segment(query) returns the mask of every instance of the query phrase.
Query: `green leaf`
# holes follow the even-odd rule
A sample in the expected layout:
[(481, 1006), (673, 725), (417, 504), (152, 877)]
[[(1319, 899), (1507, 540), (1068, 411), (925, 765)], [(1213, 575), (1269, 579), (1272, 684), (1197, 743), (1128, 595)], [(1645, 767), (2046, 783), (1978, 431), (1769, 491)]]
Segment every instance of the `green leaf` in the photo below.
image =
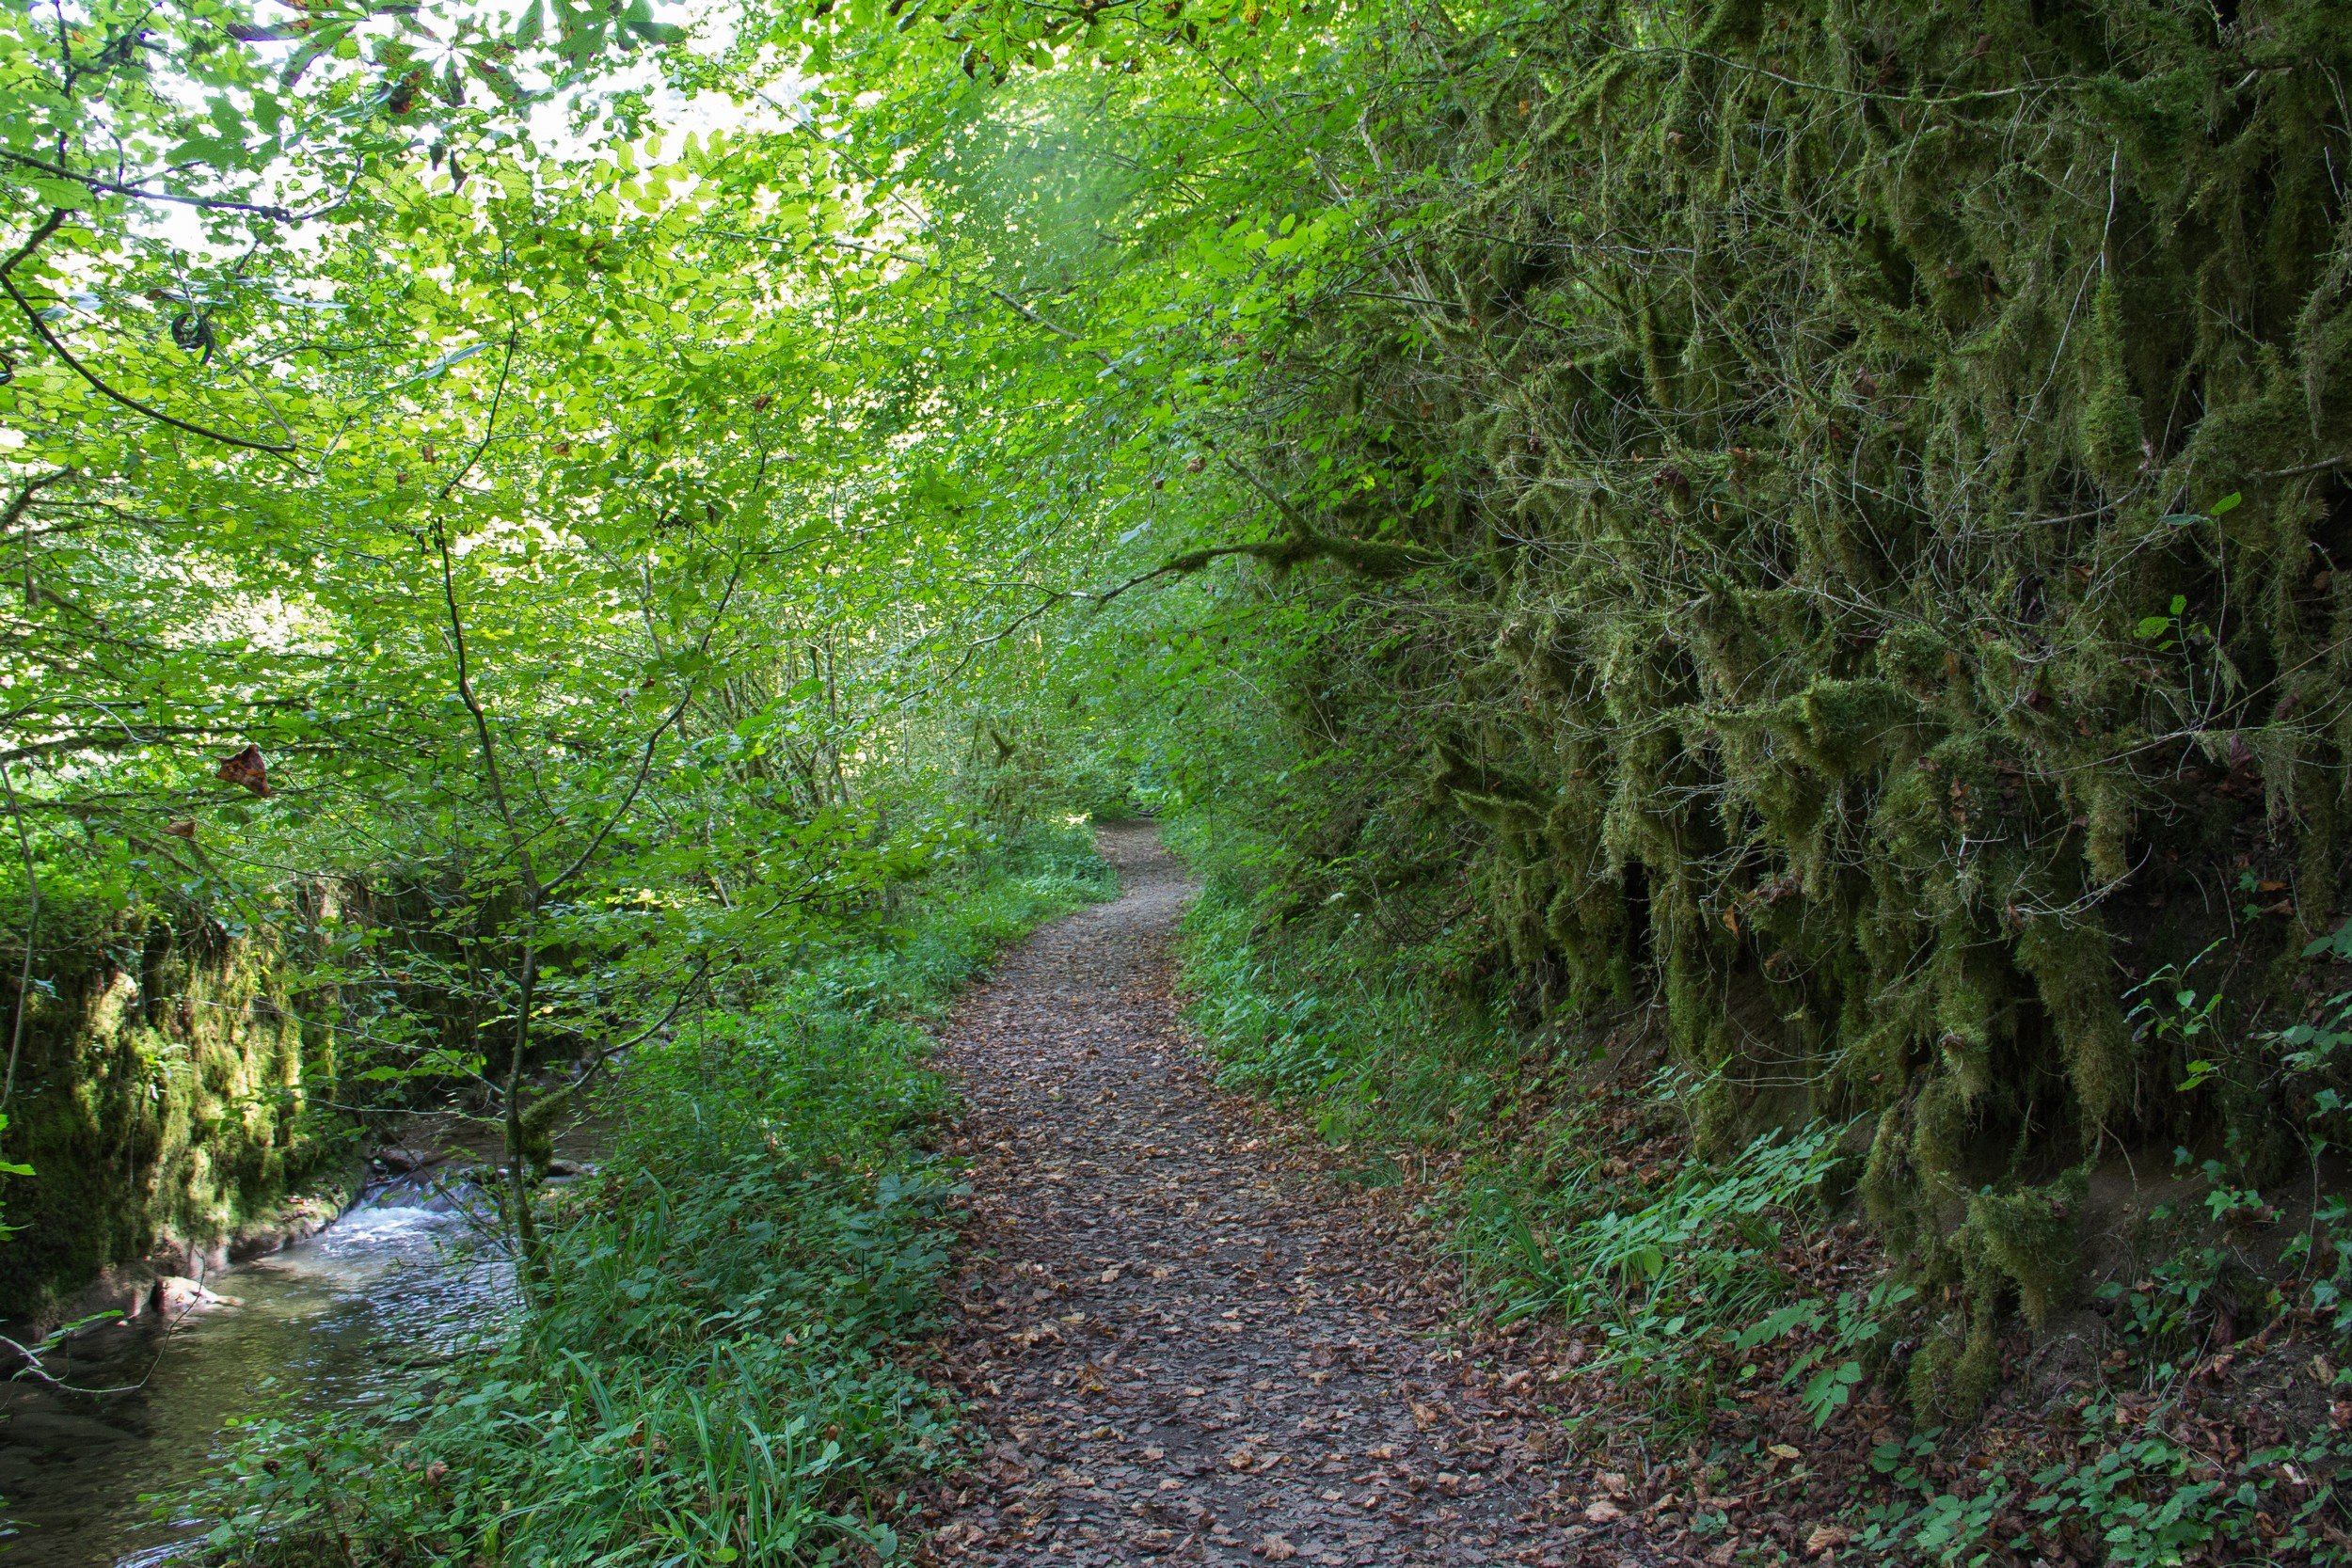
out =
[(2215, 503), (2209, 510), (2209, 515), (2217, 518), (2235, 509), (2242, 502), (2242, 494), (2238, 492), (2232, 492)]
[(91, 204), (92, 195), (86, 187), (76, 182), (36, 175), (26, 181), (40, 201), (51, 208), (68, 210), (86, 208)]
[(1735, 1341), (1734, 1350), (1743, 1353), (1768, 1341), (1778, 1338), (1799, 1323), (1815, 1315), (1817, 1308), (1814, 1303), (1798, 1303), (1779, 1309), (1742, 1332)]

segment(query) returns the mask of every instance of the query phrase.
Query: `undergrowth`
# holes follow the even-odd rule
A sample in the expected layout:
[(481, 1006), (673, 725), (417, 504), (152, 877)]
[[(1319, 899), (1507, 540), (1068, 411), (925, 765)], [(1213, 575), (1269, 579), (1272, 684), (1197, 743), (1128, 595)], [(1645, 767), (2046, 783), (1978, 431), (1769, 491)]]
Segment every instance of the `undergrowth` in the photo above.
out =
[[(1773, 1563), (1839, 1549), (1885, 1563), (2165, 1565), (2352, 1561), (2337, 1478), (2351, 1456), (2352, 1217), (2337, 1198), (2255, 1190), (2228, 1161), (2180, 1153), (2163, 1202), (2129, 1219), (2130, 1254), (2053, 1309), (2044, 1334), (2015, 1322), (1989, 1349), (2006, 1382), (1979, 1420), (1955, 1426), (1914, 1409), (1907, 1386), (1920, 1361), (1946, 1354), (1935, 1311), (1857, 1215), (1856, 1174), (1867, 1130), (1818, 1121), (1757, 1135), (1721, 1158), (1703, 1155), (1691, 1117), (1694, 1085), (1641, 1042), (1638, 1018), (1603, 1036), (1518, 1027), (1446, 981), (1447, 931), (1419, 948), (1392, 943), (1253, 878), (1198, 828), (1178, 831), (1209, 874), (1209, 889), (1185, 924), (1190, 1012), (1232, 1082), (1308, 1114), (1370, 1180), (1434, 1171), (1419, 1196), (1450, 1239), (1475, 1295), (1486, 1346), (1544, 1368), (1545, 1399), (1583, 1450), (1653, 1501), (1650, 1528), (1717, 1563)], [(2292, 1070), (2352, 1035), (2352, 1000), (2336, 995), (2272, 1043)]]
[[(1504, 1109), (1531, 1055), (1522, 1037), (1478, 1006), (1444, 994), (1426, 981), (1429, 952), (1338, 943), (1310, 947), (1263, 941), (1257, 931), (1262, 911), (1213, 885), (1187, 914), (1182, 939), (1193, 1020), (1217, 1046), (1227, 1083), (1311, 1110), (1324, 1134), (1336, 1143), (1390, 1138), (1443, 1146), (1464, 1131), (1486, 1129)], [(1180, 848), (1186, 847), (1187, 829), (1180, 822), (1174, 832)]]
[(369, 1425), (257, 1420), (212, 1491), (227, 1520), (212, 1538), (221, 1560), (306, 1568), (314, 1564), (809, 1564), (898, 1560), (901, 1549), (890, 1521), (898, 1488), (960, 1451), (953, 1406), (925, 1381), (914, 1345), (932, 1326), (947, 1238), (944, 1205), (955, 1177), (925, 1145), (924, 1131), (949, 1102), (915, 1019), (937, 1013), (996, 949), (1045, 918), (1116, 891), (1115, 876), (1076, 832), (1038, 831), (926, 896), (903, 928), (802, 969), (741, 1012), (711, 1012), (627, 1063), (613, 1097), (618, 1148), (601, 1171), (547, 1216), (549, 1284), (470, 1352), (419, 1376)]

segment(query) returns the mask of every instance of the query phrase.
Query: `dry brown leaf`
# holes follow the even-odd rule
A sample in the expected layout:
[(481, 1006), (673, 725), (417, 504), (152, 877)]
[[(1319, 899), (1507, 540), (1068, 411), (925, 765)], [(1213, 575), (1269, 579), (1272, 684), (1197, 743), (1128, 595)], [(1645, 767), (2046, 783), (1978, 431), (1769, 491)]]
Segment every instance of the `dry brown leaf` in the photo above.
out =
[(241, 785), (259, 798), (269, 798), (273, 792), (268, 783), (265, 760), (258, 746), (249, 743), (242, 751), (219, 762), (215, 777), (222, 782)]

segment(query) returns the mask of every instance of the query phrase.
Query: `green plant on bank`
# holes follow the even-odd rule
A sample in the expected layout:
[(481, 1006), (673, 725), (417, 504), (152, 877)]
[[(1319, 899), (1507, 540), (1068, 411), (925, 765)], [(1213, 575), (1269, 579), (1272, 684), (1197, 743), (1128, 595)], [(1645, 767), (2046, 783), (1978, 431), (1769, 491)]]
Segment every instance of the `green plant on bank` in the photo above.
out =
[[(1817, 1302), (1786, 1303), (1791, 1287), (1777, 1257), (1790, 1227), (1819, 1218), (1819, 1190), (1841, 1159), (1834, 1130), (1815, 1129), (1788, 1137), (1766, 1133), (1722, 1164), (1680, 1163), (1660, 1170), (1635, 1170), (1575, 1107), (1524, 1165), (1475, 1169), (1465, 1178), (1458, 1243), (1476, 1274), (1485, 1276), (1502, 1322), (1543, 1312), (1599, 1336), (1588, 1374), (1609, 1377), (1702, 1427), (1722, 1399), (1758, 1371), (1743, 1353), (1798, 1327), (1817, 1327), (1826, 1310)], [(1843, 1403), (1846, 1385), (1834, 1368), (1815, 1400)]]
[(1076, 831), (1037, 829), (922, 896), (905, 928), (816, 961), (738, 1011), (708, 1011), (631, 1056), (597, 1110), (619, 1133), (614, 1156), (590, 1181), (545, 1206), (548, 1287), (479, 1342), (421, 1377), (364, 1426), (275, 1417), (255, 1420), (210, 1496), (227, 1516), (212, 1542), (221, 1560), (272, 1565), (742, 1563), (778, 1565), (897, 1560), (896, 1490), (961, 1454), (955, 1413), (909, 1352), (935, 1322), (953, 1171), (925, 1148), (925, 1131), (949, 1102), (914, 1019), (936, 1012), (999, 946), (1048, 917), (1114, 891), (1115, 879)]
[[(1740, 1333), (1733, 1342), (1733, 1351), (1744, 1353), (1787, 1335), (1798, 1338), (1804, 1346), (1782, 1376), (1784, 1386), (1800, 1386), (1799, 1401), (1818, 1430), (1849, 1404), (1867, 1382), (1883, 1375), (1887, 1369), (1885, 1343), (1891, 1337), (1897, 1313), (1918, 1294), (1914, 1287), (1892, 1279), (1878, 1279), (1865, 1289), (1839, 1292), (1834, 1302), (1808, 1299), (1779, 1308)], [(1754, 1370), (1753, 1366), (1741, 1369), (1743, 1378)]]
[[(2039, 1463), (2023, 1469), (1993, 1468), (1964, 1493), (1930, 1477), (1926, 1461), (1967, 1435), (1933, 1427), (1875, 1448), (1870, 1463), (1891, 1494), (1859, 1511), (1856, 1544), (1891, 1559), (1957, 1565), (2006, 1551), (2024, 1557), (2087, 1553), (2118, 1568), (2160, 1568), (2184, 1563), (2352, 1562), (2352, 1541), (2344, 1528), (2343, 1484), (2352, 1447), (2338, 1414), (2352, 1396), (2352, 1375), (2337, 1366), (2352, 1346), (2352, 1319), (2340, 1305), (2352, 1286), (2352, 1210), (2326, 1196), (2271, 1257), (2254, 1243), (2281, 1223), (2277, 1199), (2235, 1179), (2228, 1164), (2181, 1149), (2173, 1162), (2188, 1198), (2151, 1208), (2139, 1225), (2150, 1258), (2134, 1277), (2106, 1280), (2091, 1293), (2118, 1350), (2105, 1381), (2050, 1418)], [(2198, 1401), (2198, 1381), (2231, 1358), (2223, 1352), (2253, 1322), (2306, 1323), (2313, 1331), (2302, 1347), (2327, 1346), (2310, 1360), (2330, 1409), (2277, 1441), (2219, 1443)], [(2201, 1010), (2184, 994), (2172, 999), (2191, 1018)]]
[(1878, 1560), (1949, 1565), (1982, 1563), (2005, 1552), (2026, 1557), (2079, 1550), (2115, 1568), (2175, 1568), (2187, 1561), (2254, 1565), (2277, 1562), (2342, 1563), (2352, 1559), (2340, 1525), (2341, 1497), (2328, 1479), (2352, 1459), (2352, 1441), (2329, 1430), (2297, 1441), (2226, 1456), (2179, 1433), (2166, 1407), (2131, 1412), (2104, 1398), (2084, 1406), (2071, 1439), (2057, 1446), (2054, 1462), (2017, 1481), (1998, 1470), (1969, 1493), (1948, 1490), (1928, 1476), (1925, 1461), (1952, 1434), (1935, 1427), (1873, 1449), (1869, 1463), (1892, 1495), (1859, 1511), (1853, 1544)]
[[(1474, 1004), (1425, 982), (1456, 934), (1440, 931), (1427, 946), (1384, 950), (1378, 943), (1303, 947), (1260, 930), (1263, 911), (1215, 876), (1185, 919), (1182, 940), (1193, 1022), (1216, 1043), (1225, 1082), (1312, 1109), (1326, 1136), (1342, 1143), (1367, 1138), (1447, 1143), (1478, 1137), (1510, 1101), (1532, 1056), (1522, 1035)], [(1172, 841), (1197, 859), (1215, 863), (1200, 820), (1178, 817), (1168, 828)]]
[[(1740, 1397), (1770, 1382), (1834, 1442), (1853, 1442), (1848, 1411), (1875, 1390), (1900, 1390), (1923, 1317), (1916, 1286), (1892, 1275), (1825, 1292), (1788, 1265), (1792, 1254), (1826, 1237), (1851, 1189), (1836, 1128), (1761, 1135), (1726, 1159), (1689, 1162), (1677, 1074), (1615, 1088), (1565, 1042), (1498, 1041), (1491, 1018), (1412, 987), (1428, 970), (1391, 952), (1351, 952), (1361, 927), (1277, 916), (1283, 905), (1249, 895), (1232, 844), (1180, 819), (1172, 834), (1218, 868), (1184, 927), (1190, 1012), (1234, 1079), (1299, 1103), (1341, 1142), (1392, 1139), (1368, 1164), (1411, 1158), (1408, 1143), (1471, 1143), (1473, 1156), (1436, 1203), (1498, 1321), (1542, 1316), (1582, 1340), (1575, 1375), (1603, 1392), (1575, 1426), (1600, 1442), (1635, 1408), (1662, 1445), (1697, 1441), (1728, 1474), (1766, 1474), (1786, 1462), (1739, 1421)], [(1868, 1484), (1829, 1505), (1874, 1560), (1949, 1565), (2069, 1557), (2131, 1568), (2198, 1562), (2350, 1561), (2335, 1486), (2352, 1444), (2331, 1422), (2225, 1454), (2201, 1433), (2193, 1397), (2226, 1313), (2242, 1333), (2283, 1314), (2319, 1326), (2352, 1354), (2352, 1209), (2327, 1196), (2280, 1245), (2253, 1244), (2281, 1225), (2280, 1200), (2236, 1176), (2229, 1161), (2179, 1151), (2173, 1164), (2182, 1196), (2139, 1221), (2141, 1269), (2091, 1293), (2121, 1357), (2082, 1400), (2028, 1420), (2045, 1438), (1978, 1472), (1966, 1467), (1972, 1432), (1931, 1423), (1871, 1447)], [(2135, 993), (2135, 1023), (2166, 1034), (2183, 1056), (2216, 1046), (2217, 1002), (2185, 980), (2186, 964)], [(2304, 1022), (2226, 1054), (2241, 1065), (2258, 1052), (2310, 1073), (2352, 1028), (2344, 996), (2326, 992)], [(1504, 1119), (1501, 1146), (1482, 1148), (1449, 1110), (1506, 1104), (1501, 1072), (1464, 1071), (1464, 1063), (1502, 1064), (1549, 1104), (1540, 1117)], [(1701, 1510), (1701, 1534), (1731, 1528), (1728, 1518)], [(2352, 1398), (2352, 1373), (2333, 1373), (2332, 1398)], [(1370, 978), (1385, 972), (1407, 982), (1386, 994)]]
[[(20, 1163), (0, 1161), (0, 1176), (28, 1177), (34, 1174), (32, 1167)], [(17, 1228), (0, 1221), (0, 1240), (4, 1240)], [(4, 1133), (7, 1126), (6, 1116), (0, 1116), (0, 1133)]]

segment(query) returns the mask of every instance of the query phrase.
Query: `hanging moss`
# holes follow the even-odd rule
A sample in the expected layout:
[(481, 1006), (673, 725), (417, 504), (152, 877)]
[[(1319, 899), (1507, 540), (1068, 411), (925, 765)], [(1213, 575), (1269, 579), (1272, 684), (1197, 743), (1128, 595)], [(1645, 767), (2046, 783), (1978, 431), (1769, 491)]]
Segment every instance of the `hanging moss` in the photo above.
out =
[(2125, 347), (2119, 291), (2113, 272), (2104, 273), (2095, 293), (2085, 356), (2085, 384), (2078, 414), (2078, 436), (2085, 463), (2102, 481), (2120, 488), (2128, 486), (2143, 460), (2144, 435), (2138, 399), (2133, 394), (2125, 367)]
[[(1301, 293), (1311, 379), (1281, 389), (1296, 422), (1263, 461), (1304, 495), (1354, 464), (1395, 506), (1378, 557), (1357, 559), (1297, 529), (1282, 546), (1380, 582), (1375, 601), (1334, 598), (1334, 657), (1313, 670), (1324, 733), (1394, 736), (1400, 705), (1436, 765), (1433, 800), (1473, 832), (1503, 982), (1564, 972), (1568, 1006), (1653, 991), (1674, 1050), (1707, 1077), (1706, 1125), (1728, 1128), (1804, 1060), (1812, 1114), (1872, 1117), (1865, 1201), (1918, 1276), (1963, 1297), (1917, 1357), (1922, 1406), (1964, 1410), (1991, 1386), (1997, 1320), (2014, 1305), (2037, 1320), (2062, 1299), (2073, 1212), (2052, 1175), (2104, 1147), (2216, 1135), (2243, 1149), (2277, 1143), (2266, 1099), (2183, 1093), (2140, 1054), (2117, 998), (2140, 975), (2223, 934), (2207, 895), (2259, 860), (2291, 916), (2243, 932), (2254, 974), (2338, 920), (2352, 717), (2352, 584), (2333, 564), (2352, 543), (2352, 223), (2328, 154), (2352, 129), (2336, 86), (2352, 69), (2339, 7), (2277, 0), (2217, 30), (2202, 0), (2134, 7), (1964, 0), (1881, 8), (1835, 0), (1722, 0), (1685, 50), (1633, 9), (1534, 8), (1455, 40), (1399, 36), (1411, 78), (1447, 83), (1416, 111), (1380, 119), (1365, 166), (1347, 171), (1392, 263), (1482, 309), (1477, 332), (1434, 335), (1409, 301)], [(1467, 411), (1364, 434), (1347, 404)]]

